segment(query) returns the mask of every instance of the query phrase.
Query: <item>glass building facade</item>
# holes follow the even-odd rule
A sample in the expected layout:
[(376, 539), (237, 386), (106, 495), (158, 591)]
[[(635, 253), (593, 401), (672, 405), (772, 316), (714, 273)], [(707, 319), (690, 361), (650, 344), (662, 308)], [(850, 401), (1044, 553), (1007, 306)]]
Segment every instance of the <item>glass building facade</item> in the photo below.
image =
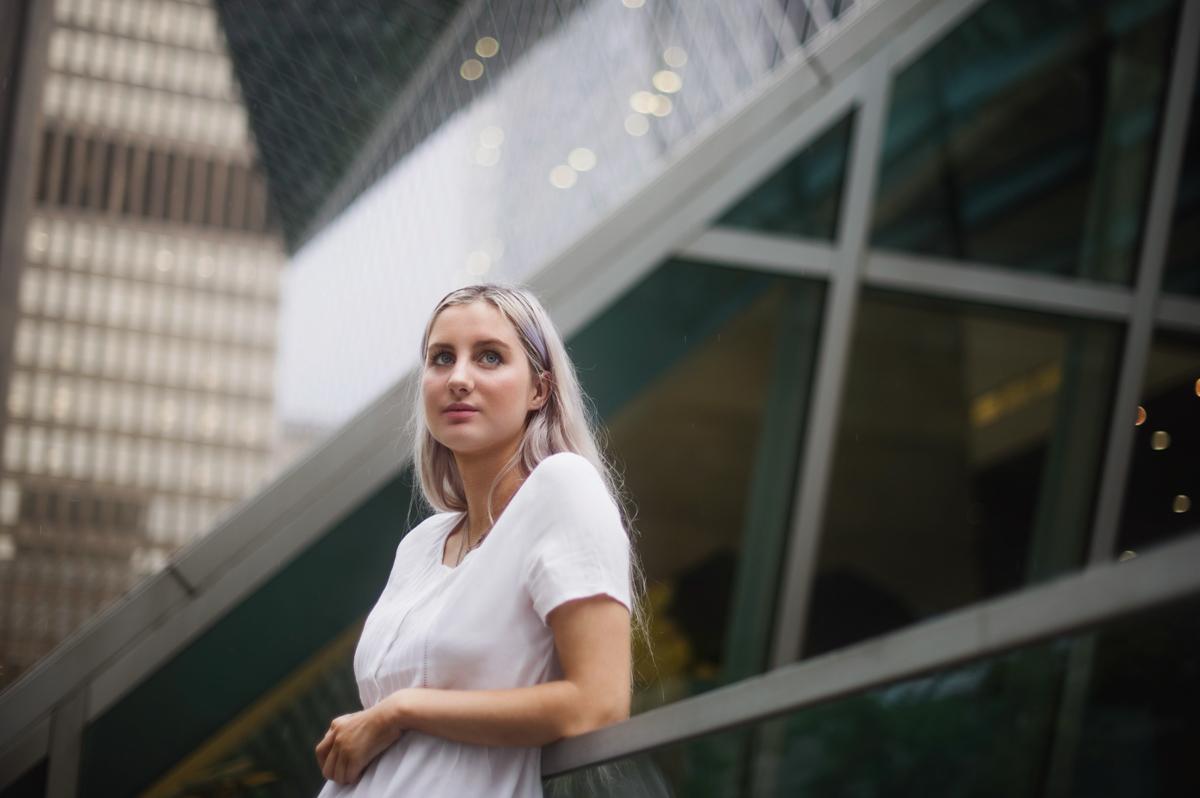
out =
[[(887, 0), (870, 5), (776, 3), (770, 46), (786, 40), (742, 95), (662, 146), (655, 172), (603, 215), (578, 217), (579, 240), (528, 277), (560, 323), (627, 496), (626, 514), (647, 579), (648, 641), (635, 651), (633, 717), (626, 724), (548, 746), (542, 754), (547, 796), (1176, 796), (1200, 791), (1193, 755), (1200, 742), (1200, 547), (1196, 458), (1200, 450), (1200, 319), (1194, 237), (1200, 2)], [(133, 595), (88, 637), (0, 697), (19, 719), (0, 726), (1, 796), (52, 795), (66, 782), (77, 796), (314, 795), (324, 783), (311, 752), (333, 716), (360, 709), (351, 661), (360, 626), (385, 583), (399, 538), (420, 520), (402, 429), (411, 376), (381, 394), (328, 441)], [(651, 0), (613, 0), (612, 9), (676, 20), (689, 12)], [(454, 55), (452, 79), (473, 82), (465, 61)], [(106, 660), (68, 671), (66, 664), (98, 651)], [(623, 136), (646, 136), (622, 109)]]

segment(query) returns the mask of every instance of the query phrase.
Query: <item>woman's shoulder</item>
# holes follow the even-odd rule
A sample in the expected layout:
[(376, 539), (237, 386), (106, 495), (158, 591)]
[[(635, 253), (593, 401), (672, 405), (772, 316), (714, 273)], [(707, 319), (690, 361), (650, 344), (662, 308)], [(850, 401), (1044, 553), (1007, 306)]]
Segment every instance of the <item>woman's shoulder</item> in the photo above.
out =
[(603, 485), (604, 481), (596, 467), (587, 458), (572, 452), (559, 452), (541, 460), (527, 479), (553, 486), (562, 486), (569, 483), (585, 483)]
[(555, 454), (541, 461), (527, 479), (522, 491), (529, 493), (524, 511), (535, 513), (546, 520), (574, 515), (592, 516), (598, 518), (611, 516), (619, 524), (619, 514), (616, 503), (603, 477), (594, 464), (584, 457), (574, 453), (565, 452)]

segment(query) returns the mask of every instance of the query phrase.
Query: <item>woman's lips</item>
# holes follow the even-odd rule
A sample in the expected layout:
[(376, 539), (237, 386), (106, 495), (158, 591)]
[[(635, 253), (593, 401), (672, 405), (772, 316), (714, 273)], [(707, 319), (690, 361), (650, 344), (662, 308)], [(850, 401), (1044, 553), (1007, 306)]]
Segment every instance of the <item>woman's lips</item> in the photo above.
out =
[(459, 420), (469, 418), (478, 413), (478, 409), (469, 405), (456, 403), (449, 406), (443, 411), (443, 415), (447, 418), (453, 420)]

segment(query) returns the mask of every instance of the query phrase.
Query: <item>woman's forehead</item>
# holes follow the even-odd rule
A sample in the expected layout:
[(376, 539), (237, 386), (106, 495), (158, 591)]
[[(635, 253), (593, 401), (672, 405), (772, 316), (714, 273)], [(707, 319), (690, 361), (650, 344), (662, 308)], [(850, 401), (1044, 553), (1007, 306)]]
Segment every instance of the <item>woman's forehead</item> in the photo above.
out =
[(505, 341), (513, 344), (517, 343), (517, 335), (511, 324), (501, 311), (488, 302), (478, 301), (466, 304), (447, 307), (436, 317), (430, 330), (429, 341), (431, 345), (436, 343), (447, 342), (451, 339), (460, 343), (464, 339), (471, 341), (484, 338)]

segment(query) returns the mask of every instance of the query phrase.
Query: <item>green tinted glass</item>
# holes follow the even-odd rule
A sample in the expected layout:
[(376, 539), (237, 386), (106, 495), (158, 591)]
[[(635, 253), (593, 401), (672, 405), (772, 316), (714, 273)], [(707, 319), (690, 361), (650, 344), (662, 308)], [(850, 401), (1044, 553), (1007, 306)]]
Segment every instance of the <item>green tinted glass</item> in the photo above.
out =
[(852, 116), (848, 115), (819, 137), (773, 175), (755, 189), (718, 221), (717, 225), (788, 234), (831, 241), (836, 238), (838, 217), (852, 127)]
[(820, 284), (675, 261), (667, 264), (617, 303), (571, 343), (584, 385), (604, 416), (611, 455), (623, 474), (647, 582), (653, 656), (639, 655), (635, 712), (762, 671), (765, 658), (819, 326), (823, 290)]
[(866, 291), (859, 309), (806, 635), (805, 655), (820, 653), (986, 598), (1078, 566), (1086, 541), (1122, 337), (1117, 325), (999, 310), (952, 301), (924, 299), (878, 291)]
[(1176, 15), (1175, 3), (1138, 0), (1071, 0), (1049, 3), (1038, 0), (991, 0), (895, 78), (872, 234), (875, 246), (1119, 283), (1132, 281), (1157, 136)]
[(1179, 177), (1170, 241), (1162, 287), (1164, 291), (1188, 294), (1195, 296), (1200, 295), (1200, 79), (1193, 84), (1193, 94), (1182, 168)]

